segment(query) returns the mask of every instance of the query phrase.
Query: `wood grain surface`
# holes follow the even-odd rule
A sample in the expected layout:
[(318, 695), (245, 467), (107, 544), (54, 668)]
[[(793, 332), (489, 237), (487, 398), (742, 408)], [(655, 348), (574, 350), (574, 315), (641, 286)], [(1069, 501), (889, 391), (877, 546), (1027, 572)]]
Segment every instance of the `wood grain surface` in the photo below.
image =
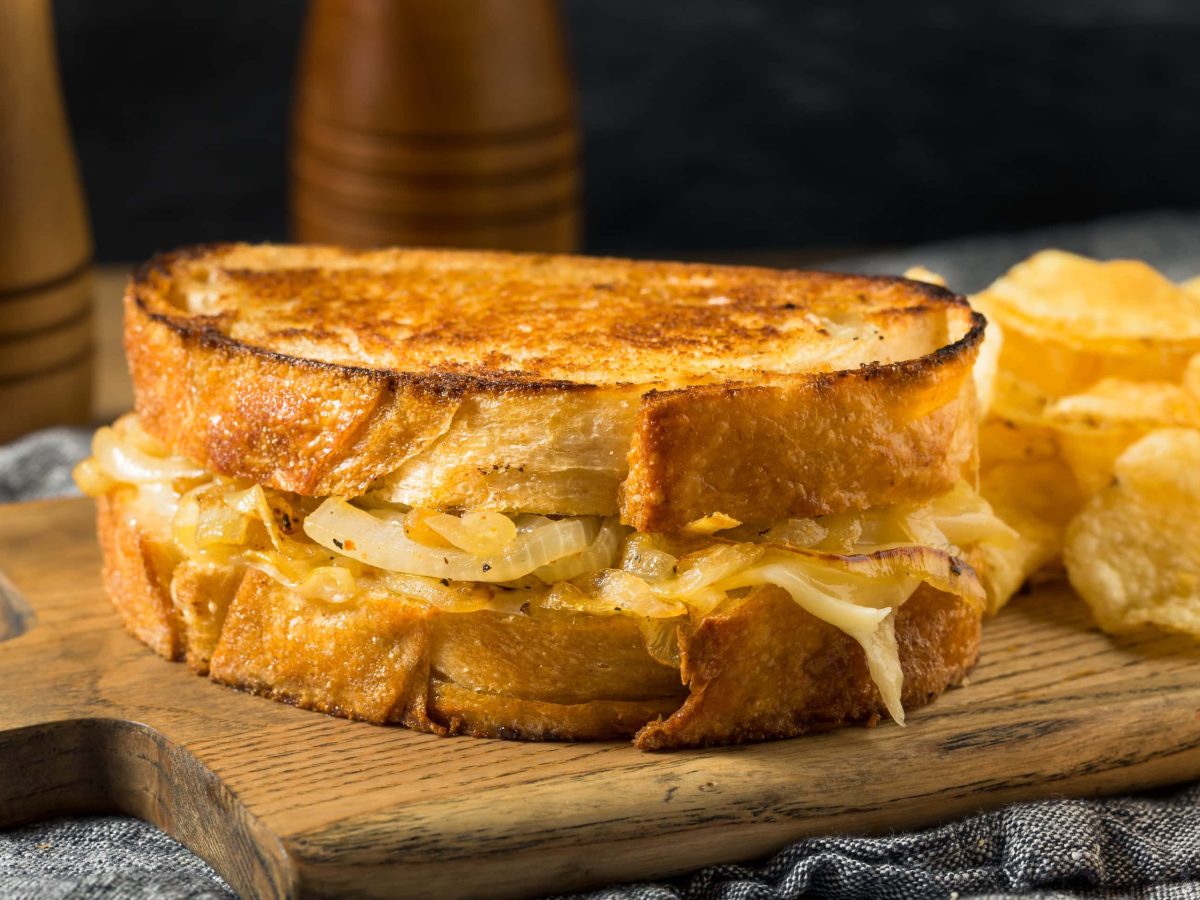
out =
[(913, 714), (906, 729), (889, 724), (755, 746), (660, 754), (641, 754), (625, 744), (527, 744), (425, 735), (333, 719), (219, 687), (157, 657), (124, 633), (100, 591), (91, 504), (82, 500), (0, 507), (0, 637), (0, 757), (0, 826), (66, 813), (116, 811), (147, 819), (195, 850), (246, 896), (526, 896), (679, 873), (710, 863), (763, 856), (804, 835), (918, 827), (1022, 799), (1124, 792), (1200, 777), (1200, 648), (1185, 639), (1150, 634), (1116, 640), (1098, 632), (1066, 588), (1048, 587), (1019, 599), (986, 627), (982, 662), (966, 687)]

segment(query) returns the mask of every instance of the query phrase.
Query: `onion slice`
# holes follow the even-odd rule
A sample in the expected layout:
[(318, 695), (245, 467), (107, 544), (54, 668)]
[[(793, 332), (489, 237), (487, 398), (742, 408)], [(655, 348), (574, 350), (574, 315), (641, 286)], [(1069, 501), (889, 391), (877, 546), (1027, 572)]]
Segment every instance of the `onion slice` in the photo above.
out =
[(554, 520), (517, 537), (500, 555), (479, 556), (454, 548), (433, 548), (410, 540), (399, 522), (382, 518), (353, 506), (340, 497), (326, 500), (304, 520), (304, 531), (315, 543), (368, 565), (389, 571), (460, 581), (505, 582), (523, 577), (541, 567), (585, 550), (595, 540), (600, 529), (600, 521), (593, 517)]
[(759, 545), (743, 543), (729, 543), (715, 545), (679, 559), (677, 575), (671, 579), (655, 583), (649, 587), (661, 597), (686, 598), (715, 584), (750, 566), (763, 555), (763, 548)]
[(424, 521), (426, 526), (454, 546), (475, 556), (489, 556), (503, 553), (517, 537), (517, 527), (510, 518), (499, 512), (487, 511), (468, 511), (459, 516), (442, 513), (431, 516)]
[(102, 427), (94, 435), (92, 449), (100, 469), (113, 480), (124, 483), (138, 483), (173, 480), (179, 478), (199, 478), (208, 477), (206, 472), (180, 457), (155, 457), (133, 445), (130, 441), (124, 440), (110, 427)]
[(533, 574), (548, 585), (568, 580), (587, 573), (608, 568), (614, 564), (621, 544), (622, 529), (615, 517), (605, 521), (594, 541), (582, 552), (568, 556), (534, 570)]

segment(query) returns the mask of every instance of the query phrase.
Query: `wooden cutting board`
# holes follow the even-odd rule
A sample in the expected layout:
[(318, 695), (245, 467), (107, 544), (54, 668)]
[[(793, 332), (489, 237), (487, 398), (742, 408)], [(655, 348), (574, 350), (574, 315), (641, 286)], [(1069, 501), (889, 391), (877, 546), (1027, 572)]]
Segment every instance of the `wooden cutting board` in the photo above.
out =
[(804, 835), (914, 828), (1023, 799), (1125, 792), (1200, 777), (1200, 648), (1183, 639), (1152, 635), (1117, 640), (1099, 633), (1065, 588), (1047, 588), (1019, 599), (986, 627), (983, 657), (968, 686), (911, 715), (909, 727), (856, 728), (784, 742), (707, 751), (643, 754), (624, 744), (531, 744), (433, 736), (329, 718), (217, 686), (157, 657), (124, 632), (101, 592), (90, 501), (76, 500), (0, 507), (0, 638), (0, 749), (0, 826), (83, 812), (123, 812), (150, 821), (208, 860), (242, 895), (259, 897), (343, 894), (370, 896), (526, 896), (676, 874), (707, 864), (761, 857)]

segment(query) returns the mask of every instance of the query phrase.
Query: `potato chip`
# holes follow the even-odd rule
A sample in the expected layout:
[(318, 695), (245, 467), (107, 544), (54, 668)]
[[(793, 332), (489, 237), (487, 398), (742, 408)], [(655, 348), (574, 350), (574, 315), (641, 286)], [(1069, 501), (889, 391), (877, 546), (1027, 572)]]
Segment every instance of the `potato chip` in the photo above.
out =
[(1001, 351), (1000, 368), (1026, 381), (1052, 397), (1081, 392), (1105, 377), (1127, 380), (1177, 380), (1191, 355), (1200, 348), (1189, 345), (1181, 347), (1150, 341), (1125, 348), (1115, 346), (1106, 351), (1082, 350), (1066, 343), (1057, 336), (1048, 334), (1031, 334), (1014, 323), (1006, 322), (1003, 326), (1005, 330), (1005, 344)]
[(979, 550), (984, 560), (984, 581), (989, 598), (989, 612), (996, 612), (1031, 578), (1056, 562), (1061, 554), (1067, 525), (1084, 502), (1070, 471), (1060, 459), (1052, 457), (1020, 462), (1003, 462), (992, 466), (981, 474), (979, 491), (991, 505), (995, 514), (1018, 533), (1019, 539), (1015, 545), (1006, 547), (988, 543), (981, 544)]
[(1083, 502), (1071, 471), (1062, 459), (1055, 431), (1043, 424), (1043, 415), (1050, 398), (1039, 388), (1002, 370), (997, 373), (992, 415), (981, 423), (979, 436), (980, 454), (980, 491), (998, 516), (1021, 536), (1015, 545), (1001, 546), (985, 543), (979, 547), (990, 613), (998, 611), (1029, 579), (1056, 563), (1061, 552), (1066, 524)]
[(1133, 382), (1116, 379), (1102, 379), (1085, 392), (1056, 400), (1046, 407), (1043, 414), (1044, 421), (1056, 428), (1077, 428), (1091, 429), (1114, 426), (1200, 427), (1200, 399), (1180, 385), (1166, 382)]
[(1102, 629), (1119, 633), (1150, 625), (1200, 636), (1200, 431), (1189, 429), (1154, 430), (1128, 448), (1116, 461), (1114, 483), (1091, 498), (1068, 528), (1064, 557), (1070, 582), (1090, 607)]
[(1058, 458), (1060, 454), (1055, 434), (1051, 429), (995, 416), (984, 421), (980, 426), (979, 438), (981, 471), (986, 471), (996, 465), (1008, 463), (1026, 464)]
[(980, 416), (986, 416), (992, 408), (995, 399), (996, 383), (999, 372), (999, 361), (1004, 339), (1003, 331), (998, 323), (989, 321), (973, 369), (973, 377), (976, 388)]
[(1072, 344), (1106, 349), (1113, 342), (1120, 344), (1148, 339), (1173, 343), (1184, 341), (1200, 342), (1200, 297), (1174, 284), (1144, 262), (1129, 260), (1103, 262), (1055, 250), (1044, 250), (1016, 266), (979, 296), (1003, 320), (1011, 319), (1036, 333), (1058, 335)]
[(1200, 353), (1192, 357), (1186, 367), (1183, 376), (1182, 381), (1184, 388), (1190, 392), (1193, 396), (1200, 397)]
[(1182, 289), (1142, 262), (1128, 261), (1101, 262), (1054, 250), (1039, 253), (1019, 264), (971, 301), (991, 319), (1000, 323), (1006, 334), (1000, 368), (1056, 397), (1081, 391), (1103, 377), (1115, 377), (1130, 380), (1177, 380), (1191, 355), (1200, 351), (1200, 293)]
[(1072, 582), (1088, 597), (1104, 627), (1116, 630), (1152, 623), (1200, 634), (1200, 432), (1200, 277), (1176, 286), (1146, 264), (1133, 261), (1100, 262), (1057, 251), (1044, 251), (1016, 266), (972, 302), (1005, 330), (990, 417), (980, 428), (981, 490), (999, 516), (1022, 535), (1016, 548), (981, 547), (990, 575), (989, 593), (1005, 595), (1065, 552)]
[(1058, 435), (1063, 458), (1070, 469), (1082, 491), (1089, 496), (1106, 487), (1111, 481), (1116, 460), (1127, 447), (1146, 434), (1146, 430), (1131, 428), (1098, 430), (1094, 433), (1076, 433), (1068, 432)]
[(1070, 466), (1081, 488), (1087, 493), (1094, 493), (1107, 485), (1111, 479), (1116, 460), (1126, 448), (1152, 430), (1159, 428), (1182, 427), (1200, 428), (1200, 398), (1179, 385), (1161, 382), (1132, 382), (1105, 378), (1083, 393), (1062, 398), (1047, 405), (1042, 420), (1056, 431), (1062, 454)]
[(1045, 409), (1052, 399), (1041, 387), (1019, 377), (1003, 366), (1002, 362), (993, 382), (993, 397), (990, 411), (992, 416), (1027, 425), (1040, 425)]
[(941, 275), (923, 266), (913, 266), (906, 270), (903, 274), (905, 278), (942, 287), (947, 287), (946, 279)]

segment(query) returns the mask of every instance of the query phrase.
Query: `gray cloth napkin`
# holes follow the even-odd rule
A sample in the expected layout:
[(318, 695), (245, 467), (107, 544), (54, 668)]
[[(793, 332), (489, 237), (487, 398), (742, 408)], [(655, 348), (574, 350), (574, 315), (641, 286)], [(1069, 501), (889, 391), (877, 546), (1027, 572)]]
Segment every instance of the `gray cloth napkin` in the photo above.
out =
[(14, 900), (65, 900), (71, 898), (138, 900), (229, 900), (236, 896), (221, 878), (198, 857), (154, 827), (136, 819), (113, 816), (66, 819), (0, 832), (0, 896)]
[(777, 900), (806, 897), (898, 899), (925, 898), (1200, 897), (1200, 784), (1161, 799), (1123, 799), (1095, 802), (1060, 800), (1018, 805), (928, 831), (871, 838), (841, 837), (814, 838), (794, 844), (761, 866), (713, 866), (673, 885), (634, 885), (576, 896), (579, 900)]
[[(870, 838), (832, 837), (803, 840), (760, 864), (712, 867), (669, 883), (622, 886), (579, 896), (595, 900), (775, 900), (779, 898), (1047, 898), (1200, 898), (1200, 785), (1151, 797), (1097, 801), (1058, 800), (1019, 805), (927, 831)], [(150, 825), (122, 817), (90, 817), (64, 820), (0, 832), (0, 898), (229, 898), (233, 892), (204, 862)], [(899, 272), (917, 263), (943, 273), (957, 291), (975, 291), (1035, 249), (1054, 246), (1103, 258), (1121, 256), (1146, 259), (1177, 279), (1200, 273), (1200, 214), (1158, 213), (1027, 233), (950, 242), (890, 254), (835, 261), (828, 268), (867, 272)], [(86, 431), (54, 428), (0, 448), (0, 503), (70, 493), (69, 468), (86, 453)]]
[(8, 445), (0, 445), (0, 504), (79, 494), (70, 477), (73, 466), (87, 455), (91, 436), (91, 430), (60, 427), (35, 433)]

